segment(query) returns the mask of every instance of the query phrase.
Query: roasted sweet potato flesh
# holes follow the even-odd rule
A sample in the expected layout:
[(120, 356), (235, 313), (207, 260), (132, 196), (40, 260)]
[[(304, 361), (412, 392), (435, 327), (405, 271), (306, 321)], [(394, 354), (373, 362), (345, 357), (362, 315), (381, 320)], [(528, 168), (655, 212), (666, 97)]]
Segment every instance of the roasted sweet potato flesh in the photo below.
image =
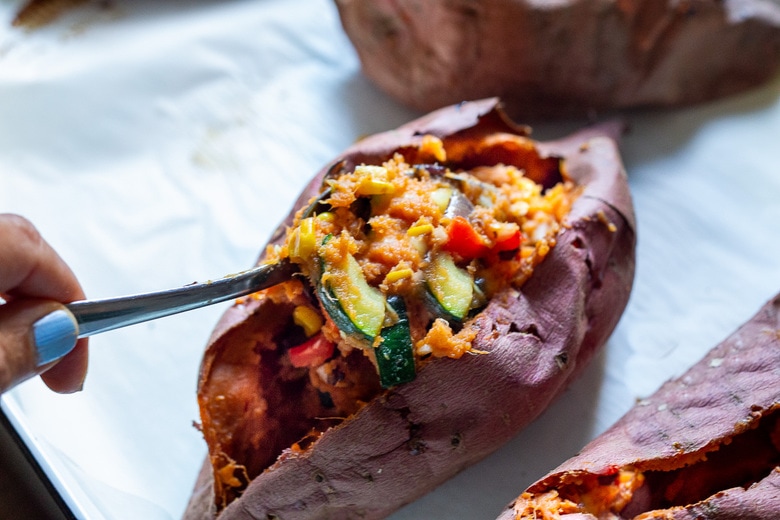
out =
[(773, 519), (780, 517), (780, 415), (780, 389), (777, 366), (780, 361), (780, 296), (775, 296), (752, 318), (680, 377), (666, 383), (653, 395), (641, 401), (612, 427), (594, 440), (577, 455), (528, 488), (501, 516), (501, 520), (516, 519), (622, 519), (645, 520), (654, 519), (701, 520), (746, 518)]
[[(301, 451), (324, 431), (350, 416), (382, 392), (377, 371), (377, 341), (368, 341), (356, 330), (346, 330), (337, 323), (317, 286), (321, 283), (350, 285), (350, 275), (322, 271), (321, 265), (336, 264), (346, 257), (353, 258), (371, 290), (382, 297), (386, 294), (403, 298), (409, 311), (410, 345), (419, 369), (433, 357), (459, 357), (470, 350), (475, 333), (470, 321), (449, 323), (421, 303), (429, 285), (424, 276), (439, 255), (446, 255), (469, 284), (482, 279), (485, 299), (508, 286), (519, 288), (555, 244), (555, 237), (577, 195), (576, 186), (564, 180), (560, 159), (540, 157), (532, 142), (524, 137), (501, 133), (465, 140), (460, 136), (442, 141), (428, 136), (418, 148), (409, 147), (380, 165), (360, 165), (353, 171), (332, 170), (323, 189), (331, 190), (320, 213), (309, 211), (297, 216), (282, 245), (270, 246), (266, 260), (272, 262), (293, 257), (305, 275), (251, 298), (271, 301), (246, 321), (245, 328), (230, 339), (230, 352), (214, 366), (207, 391), (201, 391), (201, 405), (210, 411), (204, 424), (210, 439), (219, 442), (215, 465), (218, 486), (225, 505), (241, 493), (248, 482), (274, 463), (286, 451)], [(303, 360), (296, 347), (315, 335), (334, 345), (321, 360), (312, 354)], [(296, 323), (295, 311), (303, 308), (314, 314), (309, 332)], [(457, 196), (466, 199), (466, 216), (447, 215)], [(409, 159), (427, 161), (423, 164), (411, 164)], [(473, 237), (463, 230), (452, 225), (460, 223)]]
[(361, 403), (373, 398), (380, 390), (374, 368), (365, 356), (355, 350), (337, 360), (340, 377), (329, 386), (319, 378), (310, 378), (306, 369), (292, 367), (283, 347), (289, 344), (291, 331), (295, 331), (292, 320), (294, 306), (308, 299), (301, 281), (291, 281), (270, 291), (262, 297), (273, 301), (264, 305), (263, 311), (251, 316), (239, 330), (235, 330), (229, 339), (231, 346), (212, 368), (207, 392), (200, 393), (200, 404), (210, 411), (203, 426), (209, 430), (209, 438), (218, 442), (219, 449), (212, 461), (218, 476), (217, 483), (225, 504), (235, 498), (249, 481), (274, 462), (285, 450), (302, 448), (323, 430), (338, 423), (359, 408)]
[[(635, 492), (633, 499), (622, 513), (625, 518), (632, 518), (641, 512), (645, 512), (689, 505), (705, 500), (718, 492), (737, 487), (747, 488), (766, 477), (780, 465), (780, 413), (776, 411), (762, 418), (755, 429), (751, 429), (728, 439), (714, 451), (702, 454), (705, 458), (682, 468), (671, 470), (652, 470), (644, 473), (645, 484)], [(643, 518), (652, 518), (657, 515), (649, 514)]]
[(763, 415), (757, 414), (757, 420), (745, 430), (704, 451), (686, 455), (678, 460), (665, 460), (660, 464), (645, 463), (654, 469), (643, 470), (640, 464), (630, 467), (616, 468), (609, 474), (568, 474), (555, 489), (537, 494), (525, 493), (517, 503), (517, 520), (558, 520), (561, 514), (586, 513), (598, 518), (644, 520), (668, 518), (670, 509), (688, 506), (705, 501), (718, 493), (734, 488), (746, 489), (777, 471), (780, 461), (780, 408)]
[[(474, 355), (436, 357), (422, 348), (417, 354), (414, 380), (382, 390), (371, 355), (341, 330), (317, 293), (323, 279), (306, 275), (240, 302), (226, 311), (212, 336), (202, 364), (199, 391), (203, 434), (209, 446), (209, 460), (186, 516), (199, 519), (219, 512), (220, 518), (383, 518), (501, 446), (539, 414), (578, 375), (612, 331), (626, 303), (633, 278), (635, 235), (632, 203), (615, 143), (606, 129), (587, 130), (557, 142), (530, 141), (527, 130), (508, 121), (494, 98), (445, 108), (392, 131), (361, 140), (328, 165), (312, 180), (271, 242), (271, 251), (284, 246), (297, 254), (308, 249), (307, 240), (287, 240), (287, 229), (296, 229), (303, 238), (313, 229), (293, 216), (321, 192), (323, 181), (334, 169), (352, 173), (361, 165), (381, 165), (401, 154), (406, 164), (433, 166), (426, 141), (441, 140), (450, 171), (505, 164), (520, 169), (547, 192), (562, 180), (571, 182), (577, 191), (545, 254), (529, 264), (532, 270), (493, 290), (482, 308), (471, 309), (459, 327), (473, 336), (468, 343)], [(473, 255), (477, 262), (513, 258), (522, 251), (513, 238), (501, 247), (496, 257)], [(457, 248), (462, 254), (451, 253), (455, 267), (471, 274), (480, 272), (480, 265), (458, 264), (472, 253)], [(405, 296), (410, 327), (426, 313)], [(385, 190), (382, 178), (371, 178), (362, 193)], [(412, 221), (413, 237), (439, 224)], [(338, 345), (323, 365), (318, 365), (331, 350), (316, 338), (319, 334)], [(435, 274), (454, 265), (432, 261)], [(389, 321), (391, 329), (402, 322), (400, 311)], [(359, 309), (344, 294), (333, 288), (333, 294)], [(456, 287), (463, 278), (455, 277), (443, 286)], [(356, 215), (365, 215), (363, 208), (349, 208)], [(359, 321), (364, 333), (372, 322)], [(343, 267), (354, 275), (353, 264)], [(365, 282), (375, 279), (364, 271)]]

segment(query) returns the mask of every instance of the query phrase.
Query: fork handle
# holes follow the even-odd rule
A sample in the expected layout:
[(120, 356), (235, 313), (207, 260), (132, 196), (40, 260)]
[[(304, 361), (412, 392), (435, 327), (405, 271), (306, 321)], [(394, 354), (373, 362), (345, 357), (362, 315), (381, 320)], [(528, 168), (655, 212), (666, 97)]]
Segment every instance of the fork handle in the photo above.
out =
[(78, 321), (80, 338), (218, 303), (249, 294), (278, 284), (289, 279), (297, 270), (297, 266), (286, 260), (272, 264), (265, 264), (218, 280), (192, 284), (183, 287), (156, 292), (97, 300), (86, 300), (74, 302), (66, 305)]

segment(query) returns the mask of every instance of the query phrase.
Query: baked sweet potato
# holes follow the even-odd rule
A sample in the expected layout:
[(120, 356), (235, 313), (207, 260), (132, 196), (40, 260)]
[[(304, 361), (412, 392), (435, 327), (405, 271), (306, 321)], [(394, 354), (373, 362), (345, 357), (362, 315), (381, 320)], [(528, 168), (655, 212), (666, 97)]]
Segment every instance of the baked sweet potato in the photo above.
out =
[[(256, 518), (382, 518), (498, 448), (543, 411), (580, 372), (611, 333), (626, 305), (634, 274), (635, 225), (631, 198), (615, 141), (602, 129), (588, 129), (559, 141), (538, 143), (506, 118), (495, 98), (445, 108), (396, 129), (361, 140), (322, 170), (307, 186), (260, 261), (300, 261), (302, 276), (240, 302), (227, 311), (211, 337), (202, 362), (198, 394), (203, 432), (210, 453), (185, 517)], [(343, 320), (354, 303), (339, 285), (352, 264), (362, 266), (359, 286), (381, 300), (379, 332), (367, 333), (371, 319)], [(469, 295), (464, 310), (446, 298), (427, 304), (438, 292), (430, 279), (415, 284), (433, 265), (456, 271)], [(502, 195), (521, 196), (512, 181), (527, 187), (535, 202), (513, 199), (512, 209), (524, 215), (522, 230), (512, 222), (494, 220)], [(414, 357), (383, 353), (400, 330)], [(459, 192), (476, 201), (465, 214), (448, 215)], [(331, 244), (352, 244), (355, 240), (366, 245), (329, 257)], [(554, 213), (561, 219), (539, 227), (527, 220)], [(422, 260), (405, 243), (423, 237)], [(389, 254), (407, 254), (400, 262), (384, 260)], [(435, 208), (448, 189), (446, 210)], [(330, 196), (310, 202), (323, 191), (323, 180)], [(392, 222), (400, 222), (401, 232), (393, 235)], [(436, 262), (442, 253), (449, 259), (444, 265)], [(399, 298), (408, 312), (396, 311)], [(340, 232), (328, 226), (345, 223)], [(503, 179), (488, 187), (490, 177)], [(381, 250), (380, 261), (370, 254)]]
[(619, 519), (651, 520), (775, 519), (780, 517), (780, 330), (780, 298), (778, 294), (751, 319), (680, 377), (663, 384), (654, 395), (640, 401), (612, 427), (585, 447), (582, 452), (535, 483), (504, 511), (499, 519), (570, 520)]
[(775, 76), (780, 62), (780, 4), (765, 0), (490, 0), (484, 1), (336, 0), (344, 30), (355, 47), (365, 75), (389, 95), (411, 107), (427, 111), (464, 99), (501, 96), (511, 117), (566, 115), (585, 115), (593, 111), (639, 107), (685, 105), (719, 98), (751, 88)]

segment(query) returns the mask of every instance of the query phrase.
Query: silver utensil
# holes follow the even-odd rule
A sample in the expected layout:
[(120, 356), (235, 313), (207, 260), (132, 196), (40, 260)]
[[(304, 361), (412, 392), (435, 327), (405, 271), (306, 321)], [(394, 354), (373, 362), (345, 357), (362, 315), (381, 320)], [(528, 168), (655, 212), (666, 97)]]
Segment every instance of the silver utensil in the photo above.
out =
[(219, 279), (162, 291), (106, 299), (77, 301), (66, 305), (78, 321), (80, 338), (222, 302), (259, 291), (287, 280), (298, 271), (297, 266), (286, 260), (276, 263), (263, 265)]
[[(178, 288), (155, 292), (106, 299), (77, 301), (66, 305), (75, 317), (79, 326), (79, 338), (85, 337), (119, 328), (152, 320), (226, 301), (271, 287), (290, 279), (292, 275), (298, 272), (298, 267), (286, 258), (279, 262), (271, 264), (266, 264), (212, 281), (192, 284)], [(315, 198), (300, 216), (304, 218), (314, 215), (319, 208), (329, 208), (325, 202), (332, 192), (327, 188)], [(341, 163), (337, 163), (331, 170), (340, 167)]]

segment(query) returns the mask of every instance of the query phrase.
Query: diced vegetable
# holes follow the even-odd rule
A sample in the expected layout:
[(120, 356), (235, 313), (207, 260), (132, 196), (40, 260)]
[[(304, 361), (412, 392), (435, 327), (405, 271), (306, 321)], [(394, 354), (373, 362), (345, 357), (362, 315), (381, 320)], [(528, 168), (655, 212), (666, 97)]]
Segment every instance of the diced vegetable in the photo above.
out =
[(334, 354), (335, 344), (327, 340), (321, 332), (300, 345), (290, 348), (288, 352), (291, 364), (295, 367), (301, 368), (304, 367), (315, 367), (321, 365)]
[(385, 283), (392, 283), (402, 279), (408, 278), (413, 276), (413, 271), (409, 268), (392, 269), (385, 277)]
[(392, 183), (379, 179), (365, 178), (358, 187), (356, 194), (362, 196), (392, 194), (394, 191), (394, 187)]
[(293, 234), (289, 243), (289, 255), (292, 261), (304, 261), (309, 258), (314, 254), (316, 247), (316, 232), (313, 218), (309, 217), (301, 220), (299, 226), (293, 230)]
[(395, 189), (393, 184), (387, 180), (387, 169), (381, 166), (367, 165), (361, 165), (355, 168), (355, 173), (362, 177), (356, 191), (356, 195), (365, 196), (389, 194), (393, 193)]
[(464, 193), (457, 189), (450, 189), (450, 197), (448, 198), (446, 207), (444, 211), (444, 216), (451, 219), (459, 216), (462, 217), (467, 218), (475, 207)]
[(448, 251), (456, 254), (467, 260), (477, 258), (485, 255), (489, 250), (483, 239), (472, 226), (467, 219), (461, 216), (455, 216), (447, 227), (448, 240), (443, 248)]
[(434, 228), (432, 224), (428, 223), (422, 223), (416, 224), (411, 226), (407, 231), (407, 236), (413, 237), (415, 236), (419, 236), (433, 232)]
[(409, 324), (403, 299), (398, 296), (390, 296), (387, 301), (389, 307), (394, 311), (398, 318), (394, 324), (382, 329), (381, 334), (382, 339), (375, 351), (381, 386), (387, 388), (411, 381), (415, 378), (416, 373), (412, 343)]
[(304, 305), (298, 305), (293, 312), (293, 319), (295, 324), (303, 328), (307, 337), (310, 337), (319, 332), (323, 325), (323, 321), (319, 314), (311, 307)]
[[(373, 339), (380, 332), (385, 316), (385, 299), (381, 291), (368, 285), (359, 264), (352, 255), (347, 254), (341, 261), (333, 265), (327, 265), (323, 278), (326, 285), (351, 323), (367, 337)], [(342, 327), (334, 317), (337, 326)], [(330, 315), (330, 310), (326, 305), (326, 310)], [(345, 333), (350, 331), (342, 329)]]
[(321, 283), (318, 283), (316, 289), (324, 310), (340, 331), (346, 334), (364, 338), (369, 340), (374, 339), (369, 337), (359, 329), (357, 327), (346, 314), (339, 302), (329, 289)]
[[(371, 340), (372, 338), (366, 336), (351, 320), (347, 315), (337, 299), (323, 279), (322, 275), (325, 270), (325, 262), (321, 258), (319, 272), (313, 274), (313, 278), (317, 295), (325, 311), (337, 327), (340, 330), (346, 334), (353, 335)], [(322, 241), (323, 245), (327, 243), (333, 236), (328, 234)]]
[(517, 230), (507, 237), (499, 240), (495, 244), (491, 250), (493, 252), (500, 252), (511, 251), (519, 249), (522, 241), (521, 232)]
[(449, 314), (457, 320), (462, 320), (468, 313), (471, 306), (474, 290), (472, 277), (464, 270), (460, 268), (455, 264), (451, 255), (445, 252), (441, 252), (432, 258), (425, 270), (425, 275), (428, 288), (431, 294), (439, 305)]
[(435, 190), (430, 194), (432, 199), (443, 213), (447, 210), (450, 200), (453, 195), (453, 188), (447, 187), (442, 187)]

